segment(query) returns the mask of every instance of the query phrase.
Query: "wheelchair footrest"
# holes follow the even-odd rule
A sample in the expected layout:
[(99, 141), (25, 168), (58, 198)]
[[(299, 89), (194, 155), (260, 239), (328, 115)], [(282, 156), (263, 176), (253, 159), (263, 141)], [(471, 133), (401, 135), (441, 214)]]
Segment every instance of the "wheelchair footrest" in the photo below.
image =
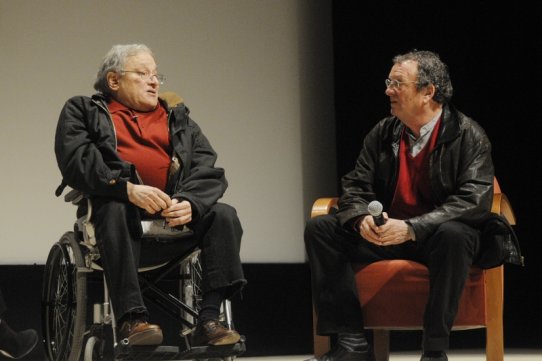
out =
[(217, 358), (221, 358), (241, 355), (246, 351), (244, 335), (238, 343), (232, 345), (214, 346), (203, 346), (193, 347), (187, 350), (179, 351), (179, 347), (175, 346), (134, 346), (118, 344), (115, 350), (115, 360), (120, 361), (138, 361), (185, 360)]
[(175, 346), (132, 346), (119, 344), (115, 349), (115, 360), (135, 361), (138, 360), (157, 360), (178, 360), (179, 348)]
[(208, 358), (221, 358), (233, 356), (238, 356), (244, 353), (246, 349), (244, 341), (244, 337), (237, 343), (232, 345), (214, 346), (201, 346), (193, 347), (187, 350), (181, 351), (178, 356), (179, 361), (180, 360), (207, 359)]

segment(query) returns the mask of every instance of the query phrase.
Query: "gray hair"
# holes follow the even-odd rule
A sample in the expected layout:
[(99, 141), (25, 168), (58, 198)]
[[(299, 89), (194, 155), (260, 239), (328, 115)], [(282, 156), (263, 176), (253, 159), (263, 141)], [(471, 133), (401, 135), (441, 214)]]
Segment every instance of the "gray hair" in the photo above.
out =
[(416, 62), (418, 70), (417, 89), (420, 89), (431, 84), (435, 85), (436, 91), (433, 98), (437, 103), (442, 104), (448, 103), (451, 99), (453, 94), (453, 89), (447, 65), (443, 62), (441, 60), (438, 54), (430, 51), (423, 51), (413, 50), (408, 53), (397, 55), (393, 58), (393, 64), (399, 64), (410, 60)]
[(98, 71), (94, 85), (94, 89), (106, 95), (110, 95), (110, 89), (107, 82), (107, 74), (110, 72), (120, 72), (123, 68), (125, 62), (128, 57), (134, 56), (140, 53), (148, 53), (154, 57), (152, 51), (145, 44), (130, 44), (126, 45), (114, 45), (108, 52), (103, 59), (102, 63)]

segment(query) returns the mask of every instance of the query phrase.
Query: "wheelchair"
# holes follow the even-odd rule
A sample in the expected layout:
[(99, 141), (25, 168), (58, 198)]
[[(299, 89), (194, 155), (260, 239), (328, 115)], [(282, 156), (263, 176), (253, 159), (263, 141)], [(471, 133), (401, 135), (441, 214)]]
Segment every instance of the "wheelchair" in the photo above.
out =
[[(178, 345), (140, 346), (131, 346), (127, 339), (118, 340), (115, 320), (104, 275), (100, 266), (100, 257), (91, 221), (92, 213), (92, 204), (90, 199), (77, 190), (72, 190), (65, 195), (64, 200), (78, 206), (78, 214), (73, 231), (66, 232), (51, 248), (45, 265), (42, 288), (42, 330), (45, 352), (49, 361), (98, 361), (107, 358), (112, 347), (113, 359), (130, 361), (141, 360), (219, 360), (230, 361), (245, 352), (245, 336), (235, 345), (191, 347), (190, 335), (194, 330), (202, 295), (200, 284), (202, 276), (200, 253), (190, 230), (186, 227), (181, 231), (164, 226), (162, 220), (142, 220), (143, 237), (142, 241), (142, 261), (138, 272), (141, 289), (144, 299), (152, 303), (181, 325)], [(222, 303), (220, 320), (228, 328), (233, 328), (231, 305), (229, 299)], [(87, 287), (91, 280), (103, 287), (103, 298), (92, 302), (87, 295)], [(161, 258), (143, 260), (145, 246), (153, 247), (153, 251), (161, 247), (165, 250)], [(158, 283), (173, 274), (174, 283), (178, 281), (178, 288), (173, 294)], [(170, 254), (183, 254), (172, 260)], [(87, 318), (93, 321), (87, 325)]]

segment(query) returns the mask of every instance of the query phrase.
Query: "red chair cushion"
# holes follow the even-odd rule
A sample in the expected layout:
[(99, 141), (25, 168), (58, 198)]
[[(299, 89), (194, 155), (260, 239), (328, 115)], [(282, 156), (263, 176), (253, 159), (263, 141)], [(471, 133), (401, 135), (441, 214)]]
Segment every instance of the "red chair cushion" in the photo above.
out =
[[(423, 265), (414, 261), (402, 260), (385, 260), (366, 265), (354, 265), (356, 284), (360, 295), (365, 327), (370, 328), (397, 329), (421, 329), (423, 325), (423, 314), (428, 297), (429, 285), (428, 269)], [(459, 309), (454, 324), (454, 329), (486, 327), (485, 278), (484, 271), (476, 267), (472, 267), (460, 301)]]

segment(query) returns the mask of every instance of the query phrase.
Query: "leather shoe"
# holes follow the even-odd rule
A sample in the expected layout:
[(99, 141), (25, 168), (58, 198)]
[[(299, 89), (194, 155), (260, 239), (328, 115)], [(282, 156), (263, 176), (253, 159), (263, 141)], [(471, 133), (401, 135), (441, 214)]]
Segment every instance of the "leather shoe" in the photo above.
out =
[(157, 325), (147, 323), (149, 322), (135, 319), (137, 320), (126, 321), (123, 323), (119, 331), (120, 339), (128, 339), (128, 345), (160, 345), (163, 340), (163, 336), (161, 328)]
[(38, 336), (36, 331), (32, 329), (29, 329), (15, 333), (15, 331), (11, 340), (8, 340), (5, 338), (0, 339), (0, 354), (12, 359), (18, 359), (23, 357), (27, 355), (31, 352), (38, 342)]
[(340, 345), (336, 344), (331, 350), (318, 359), (318, 361), (375, 361), (374, 355), (370, 346), (366, 350), (362, 351), (350, 351), (344, 348)]
[(200, 324), (199, 323), (191, 337), (191, 342), (192, 346), (214, 345), (212, 346), (230, 345), (239, 342), (240, 336), (238, 332), (226, 328), (217, 320), (209, 320)]
[(420, 361), (449, 361), (445, 352), (442, 352), (440, 356), (430, 356), (422, 355)]

